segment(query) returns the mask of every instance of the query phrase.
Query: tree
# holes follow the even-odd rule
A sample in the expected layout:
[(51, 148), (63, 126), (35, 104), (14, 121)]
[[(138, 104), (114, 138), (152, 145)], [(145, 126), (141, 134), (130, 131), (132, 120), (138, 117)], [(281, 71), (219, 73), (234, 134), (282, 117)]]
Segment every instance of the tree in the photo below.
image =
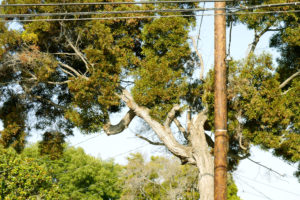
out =
[(17, 153), (13, 148), (4, 149), (2, 145), (0, 148), (0, 179), (1, 183), (0, 187), (1, 199), (5, 200), (12, 199), (19, 199), (23, 200), (28, 199), (57, 199), (61, 192), (58, 185), (54, 183), (50, 171), (46, 168), (45, 163), (41, 165), (39, 161), (36, 159), (17, 154)]
[[(131, 200), (136, 199), (144, 200), (145, 199), (167, 199), (165, 200), (186, 199), (193, 200), (199, 199), (199, 193), (197, 185), (197, 179), (198, 173), (196, 167), (191, 165), (181, 165), (178, 159), (152, 156), (150, 161), (146, 162), (141, 154), (137, 153), (138, 154), (132, 154), (128, 159), (128, 163), (125, 167), (123, 176), (124, 178), (123, 191), (121, 199)], [(237, 188), (233, 181), (231, 175), (228, 181), (229, 192), (228, 193), (228, 200), (237, 200), (241, 199), (237, 195)]]
[[(163, 145), (184, 164), (188, 163), (196, 166), (199, 174), (198, 186), (201, 199), (213, 199), (213, 162), (211, 152), (214, 144), (212, 138), (204, 130), (213, 131), (212, 87), (213, 76), (209, 75), (203, 80), (196, 80), (192, 78), (198, 59), (191, 50), (188, 41), (188, 32), (195, 24), (194, 17), (175, 17), (171, 19), (162, 17), (153, 19), (127, 19), (55, 22), (38, 21), (21, 23), (23, 29), (13, 33), (17, 35), (13, 41), (7, 40), (2, 45), (4, 50), (2, 54), (0, 78), (9, 76), (11, 79), (4, 79), (1, 86), (2, 102), (16, 102), (13, 98), (18, 98), (18, 105), (24, 105), (20, 111), (14, 104), (4, 103), (0, 110), (10, 109), (14, 112), (23, 113), (22, 122), (27, 129), (35, 127), (53, 133), (58, 129), (63, 136), (70, 135), (74, 126), (87, 133), (103, 131), (108, 135), (119, 134), (127, 128), (135, 117), (141, 118), (151, 129), (156, 136), (156, 140), (151, 140), (144, 135), (137, 135), (152, 144)], [(243, 62), (235, 61), (230, 63), (229, 88), (229, 125), (230, 148), (229, 155), (230, 169), (234, 170), (239, 160), (248, 157), (250, 144), (260, 145), (264, 148), (273, 149), (276, 154), (295, 162), (299, 160), (298, 146), (299, 136), (299, 114), (299, 109), (296, 105), (300, 101), (295, 89), (299, 86), (299, 79), (293, 79), (292, 90), (280, 87), (281, 83), (277, 73), (273, 73), (265, 67), (272, 66), (269, 56), (255, 56), (251, 54)], [(178, 4), (99, 6), (55, 7), (13, 8), (4, 10), (5, 13), (34, 13), (58, 11), (62, 12), (167, 8), (193, 8), (196, 4)], [(262, 18), (262, 20), (248, 20), (242, 15), (238, 20), (259, 32), (258, 37), (265, 32), (263, 28), (274, 24), (270, 15), (254, 15)], [(2, 142), (7, 145), (20, 138), (23, 132), (18, 130), (16, 137), (9, 127), (9, 113), (2, 111), (0, 117), (4, 122), (4, 132), (10, 138)], [(121, 110), (128, 112), (115, 126), (110, 123), (110, 115)], [(278, 14), (278, 21), (298, 22), (294, 14), (285, 19), (284, 14)], [(293, 35), (297, 29), (290, 26), (284, 28), (286, 34)], [(37, 118), (29, 121), (28, 113)], [(160, 13), (155, 16), (165, 16), (169, 13)], [(13, 3), (13, 0), (7, 0), (2, 3)], [(8, 32), (7, 27), (3, 26), (4, 33)], [(289, 90), (289, 95), (280, 95)], [(186, 122), (179, 116), (186, 116)], [(17, 1), (27, 3), (36, 1)], [(133, 16), (131, 13), (121, 16)], [(261, 112), (266, 108), (268, 112)], [(296, 23), (285, 23), (292, 25)]]
[(22, 154), (33, 159), (37, 159), (41, 165), (45, 165), (48, 172), (50, 172), (51, 177), (59, 188), (61, 192), (61, 194), (55, 198), (68, 200), (69, 199), (75, 200), (84, 199), (91, 199), (110, 200), (119, 199), (122, 190), (120, 176), (121, 166), (114, 164), (113, 161), (103, 161), (88, 155), (80, 148), (66, 147), (61, 157), (53, 160), (51, 156), (43, 155), (45, 156), (40, 156), (38, 145), (34, 145), (24, 150)]

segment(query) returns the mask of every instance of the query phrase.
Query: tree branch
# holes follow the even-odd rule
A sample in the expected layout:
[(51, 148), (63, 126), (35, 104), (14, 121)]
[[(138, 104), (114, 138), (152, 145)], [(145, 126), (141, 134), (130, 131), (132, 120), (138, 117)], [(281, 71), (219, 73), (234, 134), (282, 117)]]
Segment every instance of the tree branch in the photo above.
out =
[(188, 134), (184, 127), (181, 125), (180, 121), (176, 118), (174, 118), (174, 122), (179, 130), (181, 132), (182, 132), (186, 140), (188, 140)]
[(200, 66), (201, 72), (200, 70), (200, 75), (199, 79), (202, 80), (203, 80), (204, 68), (204, 64), (202, 56), (199, 52), (197, 48), (197, 45), (194, 37), (191, 37), (193, 45), (193, 46), (200, 61), (201, 62), (197, 64)]
[(177, 105), (174, 105), (170, 112), (169, 112), (165, 121), (164, 126), (169, 127), (170, 127), (171, 124), (175, 117), (177, 111), (180, 110), (180, 105), (176, 104)]
[(59, 105), (55, 103), (50, 100), (44, 98), (40, 96), (35, 95), (31, 95), (31, 97), (37, 99), (41, 101), (49, 104), (60, 109), (65, 110), (66, 108), (66, 107)]
[(152, 118), (149, 113), (149, 109), (142, 106), (139, 106), (134, 100), (131, 94), (127, 90), (123, 90), (122, 95), (119, 95), (121, 99), (125, 102), (128, 107), (135, 112), (135, 114), (144, 120), (152, 129), (156, 134), (158, 137), (160, 141), (162, 141), (169, 151), (176, 156), (182, 160), (182, 161), (191, 163), (195, 163), (195, 159), (193, 158), (192, 153), (190, 150), (190, 147), (186, 147), (183, 145), (177, 142), (169, 127), (164, 126), (157, 121)]
[(276, 171), (271, 168), (268, 167), (264, 165), (259, 162), (255, 161), (248, 157), (247, 159), (252, 162), (270, 171), (271, 172), (272, 172), (282, 177), (284, 177), (284, 174), (282, 174)]
[(300, 75), (300, 71), (298, 71), (292, 75), (282, 83), (280, 84), (279, 89), (281, 89), (285, 87), (290, 81), (299, 75)]
[(164, 143), (151, 141), (151, 140), (138, 134), (136, 134), (137, 137), (143, 140), (144, 140), (150, 144), (155, 145), (164, 145)]
[(63, 67), (73, 72), (74, 74), (71, 73), (63, 69), (62, 70), (66, 73), (74, 77), (74, 75), (75, 73), (77, 77), (80, 77), (85, 79), (88, 80), (88, 77), (81, 75), (80, 73), (70, 66), (59, 61), (59, 64)]
[(123, 131), (127, 128), (133, 119), (136, 115), (134, 111), (133, 110), (129, 110), (127, 113), (119, 123), (115, 125), (111, 125), (110, 121), (103, 126), (103, 130), (105, 131), (108, 136), (113, 135), (115, 135), (122, 132)]
[(199, 113), (193, 118), (193, 122), (194, 126), (198, 128), (199, 126), (203, 127), (204, 130), (204, 123), (206, 122), (207, 118), (207, 111), (208, 111), (206, 107), (204, 110)]
[(84, 55), (80, 52), (81, 51), (77, 49), (73, 44), (70, 39), (66, 37), (66, 39), (68, 43), (75, 52), (76, 54), (85, 64), (87, 71), (89, 71), (89, 65), (91, 65), (87, 60)]
[(59, 82), (54, 82), (50, 81), (46, 82), (49, 84), (56, 85), (61, 85), (66, 84), (72, 80), (65, 80), (67, 81)]
[(274, 22), (270, 23), (270, 24), (266, 26), (266, 28), (262, 30), (258, 35), (255, 29), (255, 35), (254, 40), (251, 44), (251, 47), (247, 57), (249, 57), (251, 53), (252, 54), (255, 50), (257, 45), (260, 39), (263, 35), (264, 34), (268, 31), (269, 31), (270, 27), (274, 24)]

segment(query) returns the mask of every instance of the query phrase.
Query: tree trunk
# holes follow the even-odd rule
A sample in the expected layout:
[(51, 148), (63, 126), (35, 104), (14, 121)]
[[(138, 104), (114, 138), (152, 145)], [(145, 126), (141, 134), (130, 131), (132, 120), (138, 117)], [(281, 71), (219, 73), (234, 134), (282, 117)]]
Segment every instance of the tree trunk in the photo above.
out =
[(193, 149), (193, 156), (196, 162), (196, 165), (199, 171), (198, 182), (198, 187), (200, 195), (200, 200), (213, 200), (214, 198), (214, 167), (212, 154), (210, 153), (209, 148), (206, 141), (205, 136), (204, 128), (200, 126), (201, 127), (195, 128), (195, 127), (191, 129), (191, 141)]

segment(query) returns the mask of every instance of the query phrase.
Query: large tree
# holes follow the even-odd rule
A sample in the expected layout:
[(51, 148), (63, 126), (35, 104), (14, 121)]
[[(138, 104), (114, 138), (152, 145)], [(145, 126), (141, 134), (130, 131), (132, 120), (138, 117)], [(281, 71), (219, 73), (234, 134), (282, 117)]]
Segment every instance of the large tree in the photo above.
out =
[[(195, 24), (195, 17), (176, 17), (168, 18), (157, 18), (46, 22), (47, 21), (20, 22), (22, 29), (13, 31), (8, 29), (8, 23), (1, 24), (1, 58), (0, 69), (2, 105), (0, 115), (5, 127), (1, 134), (1, 142), (6, 146), (13, 145), (21, 150), (26, 136), (34, 128), (45, 130), (46, 145), (56, 141), (62, 143), (64, 136), (72, 134), (72, 128), (77, 127), (86, 133), (98, 132), (102, 130), (108, 135), (121, 134), (130, 124), (134, 118), (140, 118), (148, 125), (156, 136), (156, 140), (152, 140), (146, 135), (141, 134), (137, 136), (155, 145), (163, 145), (184, 164), (191, 164), (197, 166), (199, 175), (198, 184), (201, 199), (209, 200), (213, 199), (213, 158), (211, 153), (214, 145), (213, 139), (204, 130), (213, 131), (213, 73), (208, 74), (205, 79), (193, 79), (198, 59), (192, 51), (188, 41), (188, 33)], [(239, 160), (250, 156), (249, 149), (251, 144), (274, 150), (275, 154), (294, 162), (299, 161), (299, 101), (299, 80), (296, 75), (286, 81), (282, 75), (273, 70), (270, 55), (255, 56), (253, 53), (260, 36), (275, 26), (280, 26), (281, 31), (273, 40), (273, 46), (278, 47), (282, 53), (281, 63), (288, 64), (286, 57), (291, 50), (291, 44), (286, 41), (298, 32), (294, 25), (299, 23), (297, 14), (279, 14), (274, 18), (272, 14), (242, 16), (230, 20), (247, 24), (256, 34), (249, 56), (242, 61), (229, 62), (228, 92), (229, 108), (229, 133), (230, 141), (229, 158), (230, 170), (234, 170)], [(21, 13), (107, 11), (164, 8), (194, 8), (196, 4), (185, 4), (79, 6), (57, 7), (5, 8), (4, 13)], [(110, 121), (111, 114), (121, 111), (127, 112), (119, 123), (113, 125)], [(40, 1), (24, 0), (17, 3), (35, 3)], [(255, 4), (279, 2), (279, 1), (260, 1)], [(1, 3), (15, 3), (15, 0), (6, 0)], [(165, 16), (171, 13), (160, 13), (155, 16)], [(125, 14), (127, 17), (146, 14)], [(286, 70), (285, 77), (289, 77), (290, 70)], [(294, 41), (292, 48), (300, 44)], [(112, 16), (106, 13), (105, 17)]]

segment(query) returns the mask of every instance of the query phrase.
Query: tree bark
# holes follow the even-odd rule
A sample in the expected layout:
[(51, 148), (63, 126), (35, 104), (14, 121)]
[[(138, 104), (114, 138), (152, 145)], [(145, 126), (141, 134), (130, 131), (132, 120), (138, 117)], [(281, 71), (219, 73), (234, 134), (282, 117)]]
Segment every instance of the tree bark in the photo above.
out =
[(191, 126), (190, 134), (190, 138), (191, 144), (193, 148), (193, 156), (196, 162), (196, 165), (199, 171), (198, 182), (198, 187), (200, 195), (200, 200), (214, 200), (214, 165), (212, 156), (210, 152), (209, 147), (206, 140), (206, 135), (204, 129), (204, 124), (207, 118), (205, 111), (203, 111), (193, 118)]
[[(129, 91), (124, 90), (120, 97), (130, 109), (130, 110), (120, 123), (113, 126), (109, 124), (104, 130), (109, 134), (116, 134), (125, 129), (135, 115), (143, 119), (152, 129), (160, 139), (161, 143), (155, 142), (155, 144), (163, 145), (174, 155), (180, 159), (183, 164), (188, 163), (196, 166), (199, 172), (198, 181), (198, 187), (201, 200), (214, 200), (214, 168), (213, 157), (210, 152), (210, 148), (207, 141), (207, 136), (204, 130), (204, 125), (207, 119), (206, 110), (202, 111), (191, 119), (188, 120), (187, 125), (189, 127), (190, 131), (185, 130), (184, 128), (175, 117), (176, 111), (180, 110), (179, 105), (175, 105), (173, 109), (168, 113), (168, 117), (163, 125), (151, 117), (147, 108), (137, 105)], [(188, 141), (188, 145), (180, 144), (176, 139), (170, 127), (173, 121), (179, 128), (182, 134), (189, 134), (187, 137)], [(147, 141), (151, 144), (153, 141)]]

